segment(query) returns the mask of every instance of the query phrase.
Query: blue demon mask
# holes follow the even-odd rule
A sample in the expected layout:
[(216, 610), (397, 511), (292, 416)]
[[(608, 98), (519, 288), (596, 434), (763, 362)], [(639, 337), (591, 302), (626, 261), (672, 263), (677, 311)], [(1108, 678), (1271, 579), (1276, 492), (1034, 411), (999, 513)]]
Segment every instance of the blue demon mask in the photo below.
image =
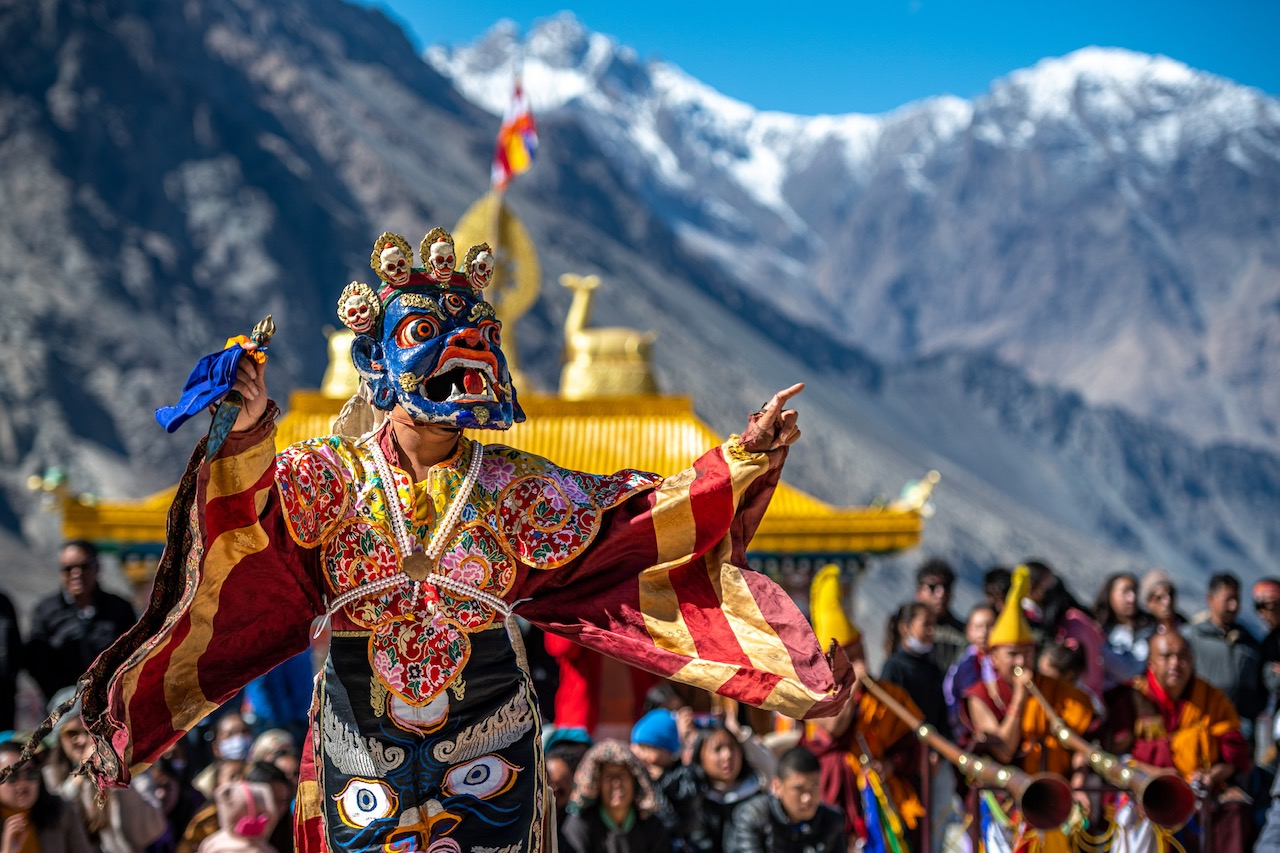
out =
[(348, 286), (339, 302), (339, 316), (357, 335), (352, 347), (353, 364), (372, 389), (374, 406), (390, 411), (398, 402), (417, 422), (467, 428), (505, 429), (526, 418), (518, 403), (507, 362), (500, 345), (501, 325), (481, 289), (493, 271), (493, 259), (486, 244), (472, 248), (464, 262), (465, 275), (454, 271), (452, 239), (441, 229), (432, 230), (422, 242), (423, 269), (408, 266), (413, 252), (399, 235), (383, 234), (376, 245), (370, 264), (386, 284), (379, 294), (357, 281)]

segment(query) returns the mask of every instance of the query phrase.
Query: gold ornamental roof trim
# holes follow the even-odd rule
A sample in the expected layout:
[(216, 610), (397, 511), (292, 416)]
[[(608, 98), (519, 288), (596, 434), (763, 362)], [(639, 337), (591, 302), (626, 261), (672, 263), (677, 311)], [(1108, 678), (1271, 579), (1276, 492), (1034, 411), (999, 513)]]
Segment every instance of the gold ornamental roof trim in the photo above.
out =
[[(523, 395), (520, 402), (530, 419), (501, 434), (477, 430), (475, 436), (482, 441), (504, 444), (554, 460), (560, 466), (604, 475), (628, 467), (670, 476), (724, 439), (696, 416), (691, 397), (650, 395), (573, 401), (551, 396)], [(920, 512), (876, 507), (836, 508), (782, 481), (751, 544), (751, 552), (773, 554), (825, 554), (884, 553), (917, 546), (924, 528)], [(114, 544), (122, 549), (163, 542), (167, 512), (177, 486), (138, 501), (104, 502), (88, 507), (71, 500), (64, 501), (63, 536)], [(343, 401), (311, 389), (292, 393), (288, 412), (280, 419), (276, 438), (277, 450), (307, 438), (326, 435)]]

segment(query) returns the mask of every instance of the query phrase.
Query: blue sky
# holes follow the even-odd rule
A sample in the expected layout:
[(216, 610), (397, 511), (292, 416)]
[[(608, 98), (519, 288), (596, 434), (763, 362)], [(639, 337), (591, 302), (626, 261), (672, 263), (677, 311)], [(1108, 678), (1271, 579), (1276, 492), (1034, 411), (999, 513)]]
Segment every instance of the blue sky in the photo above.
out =
[(1275, 0), (1162, 0), (1070, 0), (1053, 3), (985, 0), (847, 0), (838, 3), (742, 1), (730, 4), (654, 0), (641, 4), (581, 0), (571, 5), (539, 0), (478, 0), (454, 6), (421, 0), (364, 0), (383, 7), (408, 28), (418, 44), (462, 44), (474, 40), (500, 18), (511, 18), (525, 30), (536, 21), (568, 8), (591, 29), (610, 34), (645, 57), (669, 60), (718, 90), (760, 108), (802, 113), (884, 112), (920, 98), (943, 94), (974, 97), (1007, 72), (1089, 45), (1117, 46), (1166, 56), (1280, 95), (1280, 3)]

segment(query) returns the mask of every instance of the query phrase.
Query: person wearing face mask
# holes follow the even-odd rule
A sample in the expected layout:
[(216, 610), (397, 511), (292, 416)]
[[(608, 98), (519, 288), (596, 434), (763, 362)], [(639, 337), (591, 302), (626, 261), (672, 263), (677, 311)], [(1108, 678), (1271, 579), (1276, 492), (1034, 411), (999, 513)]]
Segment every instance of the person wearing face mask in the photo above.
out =
[(247, 761), (253, 742), (252, 731), (242, 716), (237, 713), (229, 713), (218, 721), (212, 746), (214, 756), (220, 760)]
[(934, 644), (935, 618), (931, 610), (923, 603), (914, 601), (905, 604), (891, 616), (887, 624), (885, 650), (887, 657), (879, 681), (900, 685), (923, 711), (926, 722), (943, 732), (948, 730), (947, 709), (942, 687), (944, 675), (932, 658)]
[[(933, 659), (935, 619), (932, 609), (922, 602), (914, 601), (902, 606), (888, 621), (886, 640), (887, 658), (879, 681), (901, 686), (921, 710), (925, 721), (939, 732), (949, 732), (948, 708), (943, 692), (944, 674)], [(931, 753), (931, 826), (936, 829), (931, 835), (934, 850), (941, 850), (943, 833), (937, 830), (956, 809), (952, 801), (955, 785), (950, 765)]]

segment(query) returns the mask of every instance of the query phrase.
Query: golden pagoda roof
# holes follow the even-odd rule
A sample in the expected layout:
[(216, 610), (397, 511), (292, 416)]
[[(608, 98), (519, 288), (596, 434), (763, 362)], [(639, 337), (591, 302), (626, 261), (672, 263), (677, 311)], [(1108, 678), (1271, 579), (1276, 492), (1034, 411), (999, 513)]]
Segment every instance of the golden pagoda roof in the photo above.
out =
[[(668, 476), (682, 470), (706, 450), (724, 440), (696, 416), (689, 396), (618, 397), (572, 401), (550, 396), (527, 395), (520, 400), (529, 420), (500, 435), (479, 430), (475, 437), (491, 443), (501, 443), (551, 459), (565, 467), (601, 475), (632, 467)], [(834, 507), (783, 482), (778, 487), (751, 545), (752, 553), (831, 555), (897, 551), (917, 545), (924, 526), (917, 510)], [(66, 538), (83, 538), (123, 548), (163, 544), (167, 511), (177, 486), (138, 501), (84, 505), (68, 499), (64, 505), (63, 533)], [(288, 412), (280, 419), (276, 439), (277, 449), (304, 439), (328, 434), (343, 401), (312, 390), (293, 392)]]

